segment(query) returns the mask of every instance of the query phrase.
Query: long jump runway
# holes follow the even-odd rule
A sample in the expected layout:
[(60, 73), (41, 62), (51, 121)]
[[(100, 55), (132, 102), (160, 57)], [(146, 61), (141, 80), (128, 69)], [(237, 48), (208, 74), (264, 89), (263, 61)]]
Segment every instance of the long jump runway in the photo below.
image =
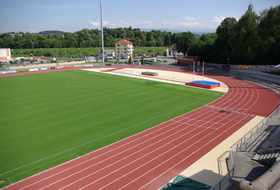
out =
[(80, 189), (104, 189), (108, 190), (123, 189), (129, 190), (142, 189), (156, 190), (180, 173), (256, 116), (268, 116), (278, 105), (278, 98), (276, 94), (256, 85), (246, 82), (220, 76), (206, 76), (224, 82), (229, 88), (227, 93), (222, 97), (212, 103), (180, 116), (149, 129), (127, 138), (50, 169), (8, 186), (2, 189), (22, 189), (26, 190), (43, 189), (69, 189), (73, 190)]

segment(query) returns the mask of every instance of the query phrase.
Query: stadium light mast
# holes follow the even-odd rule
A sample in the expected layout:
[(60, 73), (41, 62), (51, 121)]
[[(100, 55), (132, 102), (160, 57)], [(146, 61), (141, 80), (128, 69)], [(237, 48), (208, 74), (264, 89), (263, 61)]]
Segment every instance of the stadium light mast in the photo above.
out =
[(104, 63), (104, 42), (103, 27), (103, 20), (102, 5), (102, 0), (100, 0), (100, 12), (101, 26), (101, 34), (102, 48), (101, 52), (102, 50), (102, 63)]

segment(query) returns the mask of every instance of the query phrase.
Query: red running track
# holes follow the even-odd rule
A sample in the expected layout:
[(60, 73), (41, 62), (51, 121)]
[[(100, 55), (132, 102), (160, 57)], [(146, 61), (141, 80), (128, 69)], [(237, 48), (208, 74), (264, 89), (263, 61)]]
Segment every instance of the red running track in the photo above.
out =
[[(204, 76), (214, 78), (226, 84), (230, 88), (224, 96), (212, 103), (180, 116), (149, 129), (120, 141), (45, 171), (13, 184), (4, 188), (9, 190), (20, 189), (28, 190), (41, 189), (103, 189), (109, 190), (116, 189), (124, 189), (128, 190), (137, 189), (145, 189), (154, 190), (159, 188), (188, 167), (244, 125), (256, 116), (267, 116), (278, 106), (278, 95), (263, 88), (247, 82), (220, 76)], [(175, 71), (182, 72), (177, 70), (171, 70)]]

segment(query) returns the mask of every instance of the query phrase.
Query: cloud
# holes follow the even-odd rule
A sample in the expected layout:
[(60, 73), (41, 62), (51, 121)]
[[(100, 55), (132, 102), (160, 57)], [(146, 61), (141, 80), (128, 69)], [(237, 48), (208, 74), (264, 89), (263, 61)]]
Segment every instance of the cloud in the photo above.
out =
[(220, 23), (227, 17), (219, 17), (215, 16), (213, 21), (212, 19), (211, 21), (215, 23)]
[(163, 27), (172, 28), (172, 29), (179, 28), (188, 28), (201, 27), (205, 24), (198, 22), (182, 22), (166, 21), (162, 21), (162, 22)]
[(90, 24), (95, 27), (99, 27), (100, 25), (100, 23), (99, 22), (89, 21)]
[(188, 16), (187, 17), (186, 15), (185, 20), (190, 21), (196, 20), (195, 19), (195, 18)]
[(154, 26), (154, 24), (150, 21), (143, 21), (139, 22), (136, 22), (136, 27), (139, 28), (150, 28)]
[[(103, 21), (103, 26), (109, 27), (110, 28), (127, 27), (132, 26), (130, 27), (137, 28), (148, 28), (153, 27), (153, 23), (150, 21), (141, 21), (134, 23), (127, 22), (121, 21), (115, 22)], [(90, 24), (95, 27), (100, 27), (100, 22), (89, 21)]]
[[(116, 21), (118, 22), (103, 21), (103, 25), (104, 27), (113, 28), (120, 28), (118, 27), (126, 28), (130, 26), (133, 28), (151, 29), (161, 29), (166, 28), (164, 29), (181, 30), (191, 30), (212, 29), (216, 29), (220, 23), (225, 17), (215, 17), (211, 20), (210, 18), (208, 21), (200, 21), (192, 17), (186, 16), (183, 21), (162, 21), (159, 23), (155, 23), (151, 21), (147, 20), (143, 21), (134, 22)], [(100, 28), (100, 22), (90, 21), (89, 20), (90, 25), (94, 27), (95, 28)]]

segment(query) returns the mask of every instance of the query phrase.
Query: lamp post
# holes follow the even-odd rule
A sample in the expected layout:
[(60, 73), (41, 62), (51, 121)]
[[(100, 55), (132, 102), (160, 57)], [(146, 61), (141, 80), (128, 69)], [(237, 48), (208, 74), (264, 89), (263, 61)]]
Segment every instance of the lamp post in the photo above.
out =
[(102, 0), (100, 0), (100, 11), (101, 25), (101, 34), (102, 48), (102, 63), (104, 63), (104, 42), (103, 27), (103, 20), (102, 5)]

